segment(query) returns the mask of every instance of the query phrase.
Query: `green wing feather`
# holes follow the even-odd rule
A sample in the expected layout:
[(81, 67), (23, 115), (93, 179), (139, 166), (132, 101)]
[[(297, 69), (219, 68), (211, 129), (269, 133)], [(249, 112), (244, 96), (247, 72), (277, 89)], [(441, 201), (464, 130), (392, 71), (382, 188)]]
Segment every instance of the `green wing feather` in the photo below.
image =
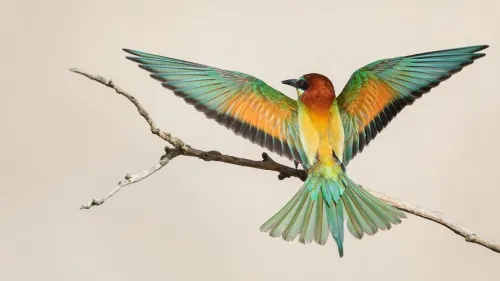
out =
[(475, 60), (484, 56), (486, 54), (476, 52), (486, 49), (488, 45), (481, 45), (454, 49), (444, 50), (388, 59), (380, 60), (367, 65), (353, 73), (350, 79), (337, 99), (343, 123), (345, 134), (345, 148), (343, 160), (345, 165), (368, 145), (385, 126), (404, 108), (454, 74), (458, 72)]
[(255, 77), (239, 72), (220, 69), (200, 64), (146, 53), (132, 50), (123, 49), (134, 56), (126, 58), (138, 63), (140, 67), (150, 72), (152, 77), (160, 81), (163, 86), (169, 89), (207, 116), (247, 139), (278, 154), (300, 162), (307, 166), (307, 161), (300, 143), (297, 119), (297, 102), (281, 93)]

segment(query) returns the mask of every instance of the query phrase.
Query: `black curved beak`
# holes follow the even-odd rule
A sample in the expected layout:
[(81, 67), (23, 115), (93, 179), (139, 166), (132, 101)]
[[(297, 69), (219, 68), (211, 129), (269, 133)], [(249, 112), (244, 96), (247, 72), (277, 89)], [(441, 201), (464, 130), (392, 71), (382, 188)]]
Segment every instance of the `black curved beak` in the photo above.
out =
[(297, 81), (299, 80), (295, 79), (287, 79), (289, 80), (285, 80), (281, 82), (281, 83), (292, 86), (293, 87), (297, 88)]

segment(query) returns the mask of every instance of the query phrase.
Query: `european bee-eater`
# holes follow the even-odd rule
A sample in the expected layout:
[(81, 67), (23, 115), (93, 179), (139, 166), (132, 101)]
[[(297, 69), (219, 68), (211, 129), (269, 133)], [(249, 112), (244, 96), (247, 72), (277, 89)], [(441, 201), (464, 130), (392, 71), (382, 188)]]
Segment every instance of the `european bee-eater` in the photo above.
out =
[(287, 241), (299, 238), (300, 243), (308, 243), (314, 240), (317, 244), (325, 244), (330, 232), (338, 247), (339, 255), (343, 257), (344, 220), (347, 219), (347, 228), (354, 237), (361, 239), (364, 234), (373, 235), (379, 230), (391, 229), (391, 225), (400, 223), (405, 214), (387, 203), (377, 198), (351, 180), (344, 171), (344, 167), (406, 106), (411, 104), (429, 90), (485, 54), (479, 52), (489, 46), (483, 45), (424, 53), (375, 61), (354, 72), (337, 99), (331, 80), (320, 74), (307, 74), (297, 79), (291, 79), (281, 82), (297, 89), (297, 100), (292, 99), (252, 76), (239, 72), (225, 70), (191, 62), (125, 49), (123, 50), (135, 56), (127, 58), (138, 63), (140, 67), (152, 73), (151, 76), (207, 116), (253, 142), (290, 159), (301, 163), (308, 173), (305, 183), (292, 199), (275, 215), (261, 226), (261, 231), (269, 231), (272, 237), (280, 236)]

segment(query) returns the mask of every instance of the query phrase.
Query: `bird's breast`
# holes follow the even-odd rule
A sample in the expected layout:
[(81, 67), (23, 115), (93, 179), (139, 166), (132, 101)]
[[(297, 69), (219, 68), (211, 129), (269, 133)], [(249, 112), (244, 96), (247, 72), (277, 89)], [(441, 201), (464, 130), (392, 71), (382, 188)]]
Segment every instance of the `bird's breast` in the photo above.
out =
[(299, 125), (301, 136), (300, 136), (303, 147), (310, 163), (313, 164), (318, 160), (322, 162), (329, 163), (333, 163), (332, 151), (336, 151), (336, 154), (343, 153), (343, 143), (344, 139), (342, 122), (336, 106), (332, 106), (327, 108), (310, 107), (303, 103), (299, 103)]

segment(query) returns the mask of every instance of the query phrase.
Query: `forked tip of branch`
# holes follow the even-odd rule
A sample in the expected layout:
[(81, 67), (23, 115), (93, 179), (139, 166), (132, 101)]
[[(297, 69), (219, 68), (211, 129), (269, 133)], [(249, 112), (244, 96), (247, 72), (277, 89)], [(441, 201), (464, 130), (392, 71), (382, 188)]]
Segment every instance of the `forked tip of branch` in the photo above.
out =
[(94, 199), (93, 199), (88, 202), (88, 203), (81, 206), (80, 209), (80, 210), (84, 210), (92, 208), (92, 207), (101, 205), (104, 201), (105, 200), (100, 199), (98, 200)]

